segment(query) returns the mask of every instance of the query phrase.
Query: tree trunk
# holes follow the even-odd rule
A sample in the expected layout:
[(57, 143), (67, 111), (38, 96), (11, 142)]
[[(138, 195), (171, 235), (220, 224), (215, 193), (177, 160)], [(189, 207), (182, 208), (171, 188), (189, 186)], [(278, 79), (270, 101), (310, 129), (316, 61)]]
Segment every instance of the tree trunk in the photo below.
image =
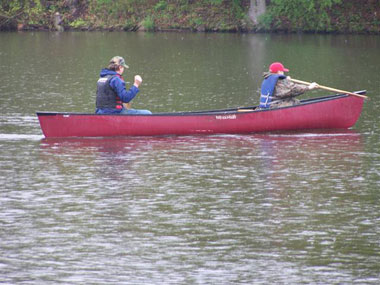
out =
[(249, 16), (253, 23), (256, 25), (258, 24), (258, 17), (266, 12), (266, 0), (250, 0)]
[(59, 12), (56, 12), (54, 15), (54, 26), (55, 30), (60, 31), (60, 32), (64, 31), (64, 29), (61, 24), (62, 24), (62, 20), (61, 16)]

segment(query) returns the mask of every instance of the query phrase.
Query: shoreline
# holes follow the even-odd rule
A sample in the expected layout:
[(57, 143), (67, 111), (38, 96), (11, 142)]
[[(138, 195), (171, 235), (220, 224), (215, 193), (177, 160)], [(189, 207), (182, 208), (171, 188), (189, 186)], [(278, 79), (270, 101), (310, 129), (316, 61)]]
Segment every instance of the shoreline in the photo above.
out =
[(241, 29), (221, 30), (215, 29), (211, 30), (203, 29), (179, 28), (157, 28), (153, 30), (139, 29), (126, 29), (122, 27), (110, 27), (104, 28), (94, 27), (85, 27), (77, 28), (67, 27), (63, 27), (63, 30), (59, 30), (44, 26), (24, 25), (20, 28), (4, 29), (0, 29), (0, 33), (3, 32), (39, 32), (37, 31), (46, 32), (134, 32), (139, 33), (139, 32), (162, 33), (215, 33), (242, 34), (303, 34), (308, 35), (312, 34), (319, 35), (380, 35), (380, 32), (368, 31), (365, 30), (361, 31), (305, 31), (301, 30), (297, 31), (271, 30)]

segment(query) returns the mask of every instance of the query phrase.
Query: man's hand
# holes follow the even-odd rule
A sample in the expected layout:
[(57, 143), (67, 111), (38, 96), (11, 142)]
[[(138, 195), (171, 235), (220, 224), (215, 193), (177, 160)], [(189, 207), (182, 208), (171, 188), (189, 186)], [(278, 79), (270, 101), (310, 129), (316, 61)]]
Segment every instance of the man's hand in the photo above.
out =
[(142, 79), (140, 75), (136, 75), (134, 78), (134, 85), (137, 87), (139, 87), (142, 82)]
[(310, 90), (315, 89), (315, 88), (319, 88), (319, 85), (315, 82), (314, 82), (312, 83), (308, 86), (309, 91)]

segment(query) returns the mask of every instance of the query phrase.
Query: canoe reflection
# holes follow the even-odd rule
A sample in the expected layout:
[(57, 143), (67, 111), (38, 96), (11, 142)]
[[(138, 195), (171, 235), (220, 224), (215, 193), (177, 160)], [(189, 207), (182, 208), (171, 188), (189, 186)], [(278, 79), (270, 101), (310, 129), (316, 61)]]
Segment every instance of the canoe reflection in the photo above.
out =
[(209, 149), (221, 147), (235, 147), (242, 148), (250, 152), (253, 150), (262, 152), (263, 157), (269, 157), (265, 154), (270, 153), (271, 157), (281, 155), (282, 159), (290, 158), (286, 155), (290, 155), (294, 158), (294, 154), (291, 150), (297, 148), (303, 152), (297, 152), (297, 156), (309, 156), (314, 153), (322, 151), (326, 154), (336, 153), (340, 153), (344, 156), (352, 151), (359, 150), (362, 145), (361, 135), (353, 130), (332, 130), (328, 131), (300, 132), (268, 133), (264, 134), (234, 135), (196, 136), (191, 136), (145, 137), (116, 137), (96, 138), (42, 139), (40, 145), (42, 150), (56, 154), (88, 154), (92, 153), (111, 154), (124, 154), (136, 152), (147, 152), (151, 150), (165, 150), (198, 149)]
[[(152, 174), (159, 176), (166, 176), (169, 172), (173, 175), (194, 177), (200, 181), (207, 175), (216, 181), (221, 181), (226, 177), (235, 180), (240, 180), (243, 176), (247, 183), (262, 183), (269, 187), (268, 183), (273, 183), (279, 180), (285, 183), (284, 178), (296, 181), (304, 181), (311, 171), (316, 173), (320, 170), (336, 168), (343, 172), (350, 172), (359, 162), (357, 153), (363, 149), (361, 135), (351, 130), (333, 130), (326, 132), (311, 132), (303, 133), (299, 132), (241, 135), (195, 136), (168, 137), (100, 138), (44, 139), (40, 142), (41, 149), (41, 155), (44, 159), (51, 160), (59, 165), (70, 165), (74, 168), (94, 168), (102, 176), (111, 177), (118, 180), (131, 178), (132, 173), (142, 177)], [(281, 183), (277, 187), (287, 187)]]
[(351, 130), (337, 130), (328, 132), (298, 133), (281, 133), (262, 136), (260, 135), (254, 136), (259, 140), (258, 145), (258, 154), (260, 165), (258, 177), (265, 184), (265, 188), (270, 191), (272, 196), (282, 198), (287, 197), (292, 190), (301, 188), (312, 189), (320, 189), (343, 188), (346, 190), (351, 187), (349, 183), (362, 175), (363, 165), (360, 154), (363, 150), (363, 142), (360, 134)]

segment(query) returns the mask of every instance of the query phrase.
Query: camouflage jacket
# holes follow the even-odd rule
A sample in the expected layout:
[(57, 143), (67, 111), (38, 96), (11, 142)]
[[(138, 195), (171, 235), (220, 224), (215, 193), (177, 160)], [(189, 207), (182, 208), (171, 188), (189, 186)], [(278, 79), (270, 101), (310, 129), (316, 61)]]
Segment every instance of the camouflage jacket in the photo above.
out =
[[(298, 96), (304, 93), (308, 90), (308, 86), (294, 83), (287, 79), (279, 79), (276, 84), (275, 89), (272, 96), (273, 96), (273, 104), (271, 104), (271, 108), (278, 107), (289, 106), (294, 105), (299, 103), (299, 100), (295, 99), (294, 97)], [(268, 72), (265, 72), (263, 76), (266, 78), (272, 74)]]

